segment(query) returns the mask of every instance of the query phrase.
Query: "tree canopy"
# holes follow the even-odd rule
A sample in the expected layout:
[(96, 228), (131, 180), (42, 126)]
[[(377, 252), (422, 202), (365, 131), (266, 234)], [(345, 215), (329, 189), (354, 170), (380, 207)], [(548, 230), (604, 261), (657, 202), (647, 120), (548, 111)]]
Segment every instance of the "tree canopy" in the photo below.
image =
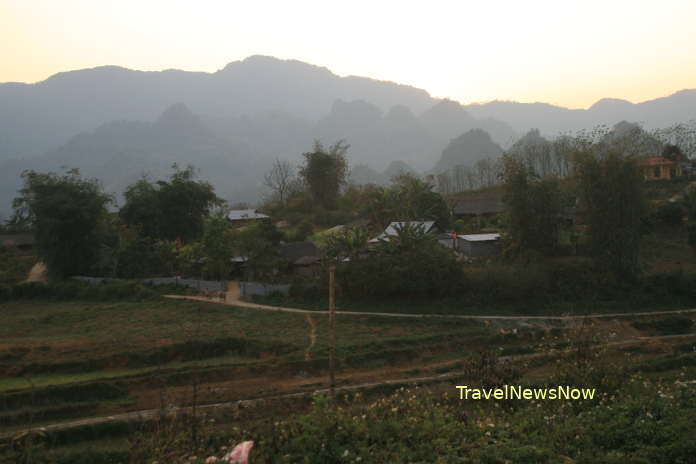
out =
[(305, 161), (299, 172), (300, 176), (304, 181), (315, 203), (327, 209), (335, 209), (341, 189), (346, 184), (348, 173), (348, 164), (346, 154), (349, 147), (342, 139), (327, 149), (318, 141), (316, 140), (312, 151), (303, 153)]
[(110, 196), (104, 193), (97, 179), (84, 179), (76, 168), (62, 174), (25, 171), (22, 175), (24, 185), (13, 203), (16, 217), (22, 217), (30, 222), (34, 228), (38, 255), (46, 265), (50, 275), (59, 278), (86, 273), (98, 262), (104, 221), (107, 214), (107, 207), (112, 200)]
[(200, 238), (203, 232), (205, 219), (213, 207), (223, 202), (215, 193), (213, 186), (207, 182), (195, 179), (195, 170), (191, 165), (182, 170), (174, 164), (174, 172), (168, 180), (160, 180), (154, 183), (144, 178), (129, 186), (124, 193), (125, 203), (118, 214), (126, 224), (139, 227), (142, 234), (152, 239), (190, 241)]
[(589, 151), (578, 153), (575, 160), (575, 169), (579, 190), (580, 201), (584, 209), (589, 232), (591, 252), (598, 261), (614, 272), (618, 278), (634, 278), (639, 272), (639, 258), (641, 234), (641, 221), (646, 211), (646, 203), (643, 190), (644, 181), (635, 159), (616, 151), (601, 152)]
[(506, 155), (504, 163), (504, 199), (508, 212), (509, 233), (515, 250), (534, 250), (547, 255), (556, 248), (558, 241), (561, 207), (561, 195), (559, 181), (555, 176), (539, 178), (524, 160)]

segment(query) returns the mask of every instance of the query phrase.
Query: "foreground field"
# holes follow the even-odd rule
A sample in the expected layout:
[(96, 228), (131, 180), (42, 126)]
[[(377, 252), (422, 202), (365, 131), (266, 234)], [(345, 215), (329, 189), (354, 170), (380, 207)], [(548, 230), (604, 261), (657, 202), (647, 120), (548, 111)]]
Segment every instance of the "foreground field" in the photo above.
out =
[[(142, 302), (31, 301), (0, 304), (0, 373), (0, 435), (7, 441), (24, 429), (58, 423), (50, 432), (50, 454), (56, 462), (75, 462), (77, 455), (92, 456), (88, 462), (100, 462), (101, 456), (122, 456), (106, 462), (123, 462), (124, 453), (133, 445), (124, 437), (142, 436), (143, 412), (128, 416), (129, 420), (105, 417), (152, 409), (148, 422), (173, 406), (188, 407), (191, 414), (211, 413), (201, 406), (214, 403), (217, 423), (254, 423), (272, 418), (289, 417), (310, 410), (306, 394), (327, 388), (328, 319), (325, 314), (300, 314), (273, 312), (194, 301), (156, 299)], [(402, 318), (355, 315), (338, 317), (338, 388), (360, 389), (370, 398), (378, 398), (397, 387), (415, 382), (431, 386), (433, 392), (452, 391), (452, 382), (480, 382), (496, 366), (491, 382), (510, 380), (535, 383), (547, 378), (557, 364), (581, 346), (605, 350), (607, 359), (621, 360), (628, 355), (635, 370), (655, 379), (667, 375), (686, 381), (696, 378), (692, 314), (570, 321), (462, 320), (435, 318)], [(217, 436), (219, 428), (201, 425), (206, 435)], [(80, 425), (71, 422), (91, 417), (104, 418)], [(262, 403), (238, 402), (260, 398)], [(240, 404), (251, 405), (241, 412)]]

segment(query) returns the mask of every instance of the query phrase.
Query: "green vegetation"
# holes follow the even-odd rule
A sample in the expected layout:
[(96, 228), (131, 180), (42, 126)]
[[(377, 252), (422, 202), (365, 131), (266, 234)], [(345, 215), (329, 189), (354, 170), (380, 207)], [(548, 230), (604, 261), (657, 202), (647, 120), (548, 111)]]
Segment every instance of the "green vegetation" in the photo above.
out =
[[(32, 463), (38, 448), (49, 461), (200, 462), (227, 441), (255, 440), (254, 462), (689, 462), (696, 448), (689, 436), (696, 407), (687, 383), (696, 374), (691, 313), (610, 320), (584, 320), (582, 328), (596, 335), (572, 341), (569, 320), (473, 319), (339, 315), (336, 354), (340, 386), (370, 385), (368, 397), (355, 395), (333, 402), (284, 395), (324, 388), (331, 339), (327, 314), (276, 312), (161, 298), (162, 293), (187, 293), (180, 288), (152, 287), (129, 281), (93, 286), (74, 281), (19, 283), (28, 263), (3, 248), (0, 270), (0, 406), (0, 425), (13, 429), (85, 416), (107, 416), (135, 409), (166, 409), (167, 405), (193, 406), (182, 418), (153, 417), (139, 429), (123, 421), (102, 422), (39, 435), (21, 434), (8, 441), (0, 457)], [(107, 276), (138, 277), (161, 275), (207, 276), (226, 281), (234, 272), (262, 282), (292, 282), (290, 296), (274, 295), (257, 300), (281, 305), (326, 310), (328, 266), (336, 266), (340, 310), (457, 315), (548, 315), (648, 311), (692, 307), (696, 302), (696, 268), (692, 259), (696, 196), (681, 180), (646, 186), (635, 160), (662, 147), (660, 142), (627, 124), (612, 131), (549, 142), (532, 132), (512, 148), (503, 161), (483, 160), (478, 163), (479, 184), (505, 193), (506, 212), (500, 215), (453, 220), (453, 197), (413, 174), (396, 175), (389, 186), (346, 186), (348, 146), (341, 141), (326, 149), (317, 142), (296, 176), (292, 167), (279, 159), (264, 180), (273, 193), (264, 208), (273, 220), (230, 225), (210, 184), (195, 180), (194, 168), (177, 169), (168, 181), (140, 180), (125, 191), (126, 203), (118, 214), (106, 212), (108, 200), (95, 181), (82, 179), (75, 170), (64, 175), (27, 173), (14, 222), (29, 221), (38, 236), (38, 257), (46, 261), (53, 277), (90, 272)], [(488, 387), (518, 381), (530, 386), (569, 385), (598, 388), (598, 399), (581, 403), (461, 403), (449, 382), (459, 380)], [(436, 221), (442, 232), (492, 229), (503, 234), (507, 253), (488, 257), (458, 256), (415, 224), (396, 227), (396, 235), (370, 242), (391, 221)], [(221, 430), (196, 412), (201, 402), (228, 404), (239, 399), (265, 398), (249, 411), (234, 410), (226, 420), (239, 426)], [(303, 260), (302, 270), (280, 259), (279, 243), (309, 237), (322, 246), (322, 259)], [(393, 392), (405, 377), (416, 375), (433, 389)], [(67, 251), (84, 246), (75, 262), (57, 247), (72, 232)], [(129, 436), (129, 445), (98, 443), (107, 432), (116, 440)], [(456, 191), (468, 180), (438, 177)], [(669, 147), (665, 155), (680, 157), (679, 151)], [(643, 345), (641, 336), (661, 337)]]
[(452, 252), (441, 246), (433, 236), (414, 226), (396, 227), (396, 235), (382, 241), (371, 250), (368, 258), (361, 257), (359, 249), (349, 248), (346, 256), (350, 257), (350, 262), (338, 262), (337, 275), (342, 293), (350, 298), (380, 298), (396, 297), (404, 299), (410, 297), (440, 297), (454, 294), (462, 279), (462, 269)]
[(26, 279), (28, 273), (35, 261), (32, 257), (22, 256), (14, 249), (10, 248), (0, 247), (0, 302), (3, 298), (3, 294), (6, 290), (7, 286), (13, 285)]
[(313, 151), (304, 153), (305, 163), (298, 173), (308, 187), (308, 191), (314, 203), (328, 210), (335, 209), (337, 204), (341, 188), (346, 184), (348, 172), (348, 165), (346, 154), (349, 147), (342, 140), (326, 149), (319, 141), (315, 141)]
[[(210, 359), (233, 355), (240, 361), (260, 359), (263, 353), (292, 360), (302, 358), (309, 343), (308, 335), (311, 327), (303, 314), (279, 313), (193, 302), (152, 300), (143, 302), (57, 302), (39, 301), (6, 303), (0, 307), (0, 316), (4, 321), (0, 334), (7, 348), (0, 352), (1, 366), (15, 376), (56, 374), (60, 373), (81, 374), (87, 371), (162, 366), (190, 360)], [(342, 335), (337, 349), (342, 358), (377, 351), (404, 348), (432, 337), (442, 340), (461, 334), (482, 335), (480, 323), (469, 321), (422, 320), (414, 321), (388, 318), (367, 317), (341, 320), (339, 324)], [(326, 356), (328, 344), (328, 321), (325, 315), (314, 315), (316, 342), (311, 351), (311, 358)]]
[(656, 335), (673, 335), (690, 333), (694, 324), (692, 320), (686, 317), (671, 317), (650, 321), (633, 322), (633, 326), (641, 330), (647, 330)]
[(104, 193), (96, 179), (85, 179), (80, 176), (79, 171), (75, 169), (60, 175), (52, 173), (46, 174), (29, 171), (22, 174), (24, 185), (14, 203), (17, 217), (32, 224), (35, 230), (37, 252), (40, 259), (45, 263), (50, 274), (58, 278), (83, 274), (90, 271), (98, 260), (108, 205), (112, 199)]
[[(689, 438), (696, 409), (694, 395), (669, 385), (644, 387), (639, 378), (633, 378), (621, 391), (599, 392), (599, 401), (521, 402), (492, 401), (493, 405), (458, 400), (454, 387), (450, 393), (437, 397), (424, 390), (403, 390), (365, 405), (356, 405), (350, 401), (334, 410), (327, 401), (319, 399), (310, 413), (296, 419), (258, 426), (233, 433), (231, 443), (253, 438), (256, 446), (252, 454), (255, 462), (293, 462), (326, 463), (352, 461), (378, 463), (405, 462), (489, 462), (542, 463), (565, 462), (591, 463), (600, 462), (640, 462), (663, 463), (688, 462), (696, 452), (696, 442)], [(656, 387), (662, 388), (662, 395), (655, 394)]]
[(173, 167), (175, 171), (168, 181), (161, 180), (154, 183), (145, 178), (129, 186), (124, 193), (125, 203), (118, 214), (126, 225), (138, 228), (145, 237), (155, 240), (181, 240), (186, 242), (200, 238), (203, 232), (205, 218), (214, 206), (221, 203), (210, 183), (195, 179), (195, 169), (191, 166), (181, 170), (175, 163)]
[(517, 254), (522, 251), (533, 251), (545, 254), (549, 254), (557, 249), (559, 240), (561, 204), (561, 190), (558, 178), (553, 177), (541, 178), (518, 158), (506, 157), (504, 161), (505, 191), (505, 200), (509, 209), (508, 228), (511, 244), (511, 252)]
[(72, 300), (103, 301), (115, 300), (136, 301), (154, 299), (163, 294), (188, 294), (193, 293), (193, 289), (172, 285), (149, 285), (134, 281), (123, 281), (111, 282), (107, 284), (93, 285), (75, 280), (65, 280), (67, 281), (41, 282), (25, 282), (9, 286), (0, 287), (0, 303), (5, 301), (36, 300), (54, 300), (59, 301)]
[[(645, 361), (630, 355), (612, 355), (609, 351), (588, 349), (589, 338), (567, 338), (574, 353), (547, 367), (543, 376), (529, 375), (545, 363), (533, 362), (516, 366), (522, 371), (509, 370), (485, 352), (473, 357), (470, 364), (460, 361), (433, 370), (443, 374), (468, 369), (471, 375), (418, 388), (385, 385), (367, 389), (358, 393), (340, 393), (335, 403), (325, 396), (316, 396), (308, 406), (306, 399), (262, 403), (269, 415), (254, 411), (195, 416), (157, 417), (141, 425), (123, 421), (82, 426), (23, 439), (16, 439), (0, 458), (10, 462), (22, 453), (33, 453), (34, 458), (52, 458), (57, 462), (79, 462), (87, 456), (95, 462), (118, 462), (149, 463), (153, 461), (202, 463), (210, 456), (220, 456), (241, 441), (254, 440), (250, 462), (299, 462), (320, 463), (347, 462), (501, 462), (541, 463), (574, 462), (580, 463), (615, 462), (688, 463), (696, 452), (696, 442), (691, 438), (696, 412), (696, 403), (692, 385), (681, 383), (686, 366), (696, 367), (693, 355), (660, 357)], [(560, 386), (596, 389), (591, 400), (462, 400), (456, 384), (481, 389), (503, 384), (533, 388), (553, 388)], [(650, 378), (635, 371), (650, 372)], [(108, 435), (109, 440), (97, 441)]]
[(587, 223), (589, 231), (591, 253), (605, 268), (613, 272), (618, 279), (634, 278), (639, 274), (640, 268), (639, 258), (641, 235), (641, 219), (646, 213), (642, 176), (634, 159), (625, 157), (622, 152), (611, 151), (603, 153), (587, 152), (578, 155), (576, 163), (580, 195), (580, 200), (587, 208)]

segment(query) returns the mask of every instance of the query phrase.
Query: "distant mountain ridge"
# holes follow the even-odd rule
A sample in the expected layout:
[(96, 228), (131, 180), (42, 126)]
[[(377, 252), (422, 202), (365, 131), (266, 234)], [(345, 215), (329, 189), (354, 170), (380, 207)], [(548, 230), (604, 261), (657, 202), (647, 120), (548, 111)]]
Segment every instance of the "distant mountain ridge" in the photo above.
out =
[[(253, 201), (261, 196), (263, 173), (277, 156), (297, 163), (316, 137), (329, 144), (343, 138), (350, 144), (349, 157), (357, 178), (385, 182), (397, 171), (433, 172), (456, 165), (470, 165), (507, 147), (528, 130), (537, 127), (544, 136), (594, 127), (599, 124), (612, 125), (623, 120), (641, 122), (650, 128), (696, 119), (696, 90), (685, 90), (663, 98), (636, 104), (616, 99), (602, 99), (586, 110), (573, 110), (542, 103), (491, 102), (464, 106), (453, 100), (432, 98), (424, 89), (362, 77), (339, 77), (326, 68), (297, 61), (255, 56), (231, 63), (214, 73), (173, 70), (145, 72), (110, 66), (59, 73), (37, 84), (0, 83), (0, 214), (6, 215), (24, 169), (56, 170), (63, 166), (81, 168), (85, 174), (100, 178), (110, 192), (115, 193), (144, 173), (164, 176), (172, 162), (195, 164), (228, 200)], [(460, 138), (463, 134), (480, 129), (490, 135), (490, 140), (479, 137)]]
[[(407, 108), (416, 115), (422, 113), (439, 101), (431, 97), (427, 91), (406, 85), (355, 76), (339, 77), (326, 68), (297, 61), (255, 55), (240, 61), (232, 62), (214, 73), (175, 70), (153, 71), (136, 71), (113, 65), (59, 73), (35, 84), (9, 83), (0, 84), (0, 160), (41, 154), (65, 142), (73, 135), (94, 129), (102, 124), (116, 120), (151, 121), (174, 102), (184, 102), (194, 113), (203, 117), (232, 117), (253, 116), (265, 112), (279, 112), (310, 122), (316, 122), (327, 114), (336, 100), (350, 101), (363, 100), (385, 112), (398, 105)], [(509, 124), (518, 135), (535, 128), (548, 135), (591, 128), (599, 124), (612, 125), (622, 120), (643, 123), (647, 128), (661, 127), (696, 118), (696, 89), (679, 91), (669, 96), (635, 104), (618, 99), (602, 99), (586, 110), (569, 109), (544, 103), (524, 103), (497, 101), (487, 103), (466, 105), (462, 107), (469, 116), (481, 120), (493, 119)]]
[(278, 111), (313, 122), (324, 116), (337, 99), (369, 101), (384, 111), (397, 104), (404, 105), (419, 113), (435, 103), (426, 91), (405, 85), (359, 77), (339, 77), (327, 69), (293, 60), (281, 60), (271, 57), (253, 56), (244, 60), (231, 63), (215, 73), (193, 72), (175, 70), (157, 71), (136, 71), (114, 66), (109, 66), (59, 73), (37, 84), (0, 83), (0, 159), (40, 154), (66, 141), (72, 135), (91, 130), (107, 122), (117, 120), (152, 120), (174, 102), (184, 102), (196, 115), (215, 117), (253, 116), (261, 112)]
[(648, 129), (663, 128), (679, 123), (696, 120), (696, 89), (687, 89), (676, 92), (671, 95), (634, 104), (625, 100), (610, 98), (600, 99), (588, 109), (569, 109), (545, 103), (523, 103), (503, 101), (496, 101), (480, 104), (463, 105), (464, 109), (473, 116), (479, 118), (494, 118), (508, 123), (517, 133), (523, 133), (533, 128), (538, 128), (544, 135), (553, 136), (565, 132), (573, 132), (602, 125), (611, 126), (623, 120), (639, 123)]

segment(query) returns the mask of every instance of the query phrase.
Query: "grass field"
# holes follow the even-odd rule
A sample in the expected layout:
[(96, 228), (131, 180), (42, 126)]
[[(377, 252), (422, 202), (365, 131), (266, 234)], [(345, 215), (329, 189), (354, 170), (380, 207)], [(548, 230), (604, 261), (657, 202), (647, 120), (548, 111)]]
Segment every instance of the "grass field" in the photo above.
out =
[[(4, 374), (0, 384), (0, 390), (26, 386), (29, 378), (36, 386), (137, 374), (161, 367), (176, 368), (229, 363), (238, 364), (274, 359), (299, 360), (326, 356), (328, 339), (328, 316), (269, 312), (197, 302), (165, 300), (143, 302), (98, 303), (88, 302), (28, 302), (8, 303), (0, 306), (0, 317), (3, 323), (0, 329), (0, 371)], [(483, 325), (472, 321), (408, 320), (374, 317), (351, 317), (338, 319), (338, 355), (345, 356), (396, 348), (405, 348), (455, 337), (484, 335)]]
[[(194, 385), (198, 385), (197, 401), (202, 404), (276, 395), (325, 387), (329, 336), (327, 314), (302, 314), (264, 311), (196, 301), (157, 299), (145, 301), (96, 302), (36, 300), (1, 304), (0, 311), (0, 432), (12, 432), (24, 428), (157, 407), (164, 393), (169, 404), (190, 405)], [(568, 346), (568, 333), (574, 329), (555, 322), (522, 323), (423, 318), (338, 316), (337, 325), (338, 386), (444, 374), (459, 374), (479, 352), (494, 350), (499, 356), (530, 356), (529, 361), (514, 366), (527, 371), (522, 378), (531, 381), (543, 378)], [(654, 333), (683, 333), (684, 339), (617, 350), (616, 356), (631, 354), (638, 368), (657, 378), (672, 373), (692, 379), (694, 372), (692, 327), (686, 318), (643, 317), (639, 325), (630, 320), (598, 322), (584, 331), (604, 341), (629, 339)], [(121, 456), (130, 445), (126, 437), (134, 431), (133, 425), (104, 423), (93, 427), (58, 433), (48, 452), (68, 456), (88, 455), (92, 451), (103, 458)], [(308, 402), (301, 400), (250, 410), (248, 414), (254, 421), (303, 411)], [(375, 387), (377, 392), (390, 391), (397, 387)], [(392, 309), (407, 313), (403, 306)]]

